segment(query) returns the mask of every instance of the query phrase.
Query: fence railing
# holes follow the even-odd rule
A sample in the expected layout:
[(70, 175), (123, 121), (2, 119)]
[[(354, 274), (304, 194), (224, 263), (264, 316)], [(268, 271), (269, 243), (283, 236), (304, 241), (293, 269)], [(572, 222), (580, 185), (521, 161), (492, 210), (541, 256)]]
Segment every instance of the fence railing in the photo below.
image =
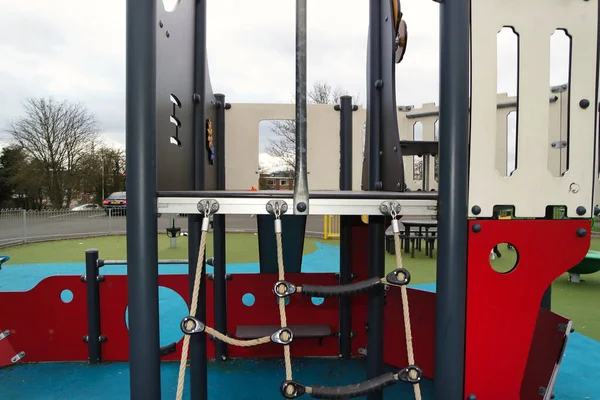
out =
[[(55, 240), (127, 234), (126, 216), (119, 213), (106, 212), (103, 208), (82, 211), (64, 210), (44, 210), (0, 209), (0, 247)], [(257, 231), (256, 219), (251, 216), (235, 216), (226, 217), (226, 232), (248, 232), (252, 233)], [(187, 216), (175, 216), (173, 221), (169, 215), (163, 215), (158, 218), (158, 234), (165, 234), (167, 228), (171, 227), (174, 221), (176, 227), (180, 227), (182, 232), (187, 232), (188, 226)], [(307, 223), (306, 236), (320, 238), (323, 234), (321, 217), (309, 216)]]

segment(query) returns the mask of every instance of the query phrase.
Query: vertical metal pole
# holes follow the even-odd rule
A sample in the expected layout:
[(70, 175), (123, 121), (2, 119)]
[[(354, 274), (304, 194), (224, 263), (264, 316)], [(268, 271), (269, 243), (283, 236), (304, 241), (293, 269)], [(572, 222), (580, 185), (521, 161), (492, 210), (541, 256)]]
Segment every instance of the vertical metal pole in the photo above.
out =
[[(369, 0), (369, 33), (368, 76), (367, 85), (369, 85), (368, 98), (369, 116), (368, 120), (369, 160), (369, 170), (368, 191), (378, 190), (380, 183), (380, 156), (382, 117), (382, 94), (380, 90), (381, 84), (386, 85), (392, 84), (392, 82), (382, 82), (381, 67), (383, 56), (382, 40), (380, 34), (380, 27), (382, 22), (382, 11), (381, 0)], [(384, 294), (383, 289), (369, 292), (368, 301), (368, 328), (367, 351), (367, 379), (375, 378), (383, 373), (383, 341), (384, 333), (383, 326)], [(369, 278), (384, 276), (385, 269), (384, 236), (384, 216), (370, 216), (368, 229), (369, 233), (369, 263), (368, 274)], [(367, 395), (367, 400), (383, 400), (383, 391)]]
[(440, 133), (439, 182), (439, 239), (437, 263), (436, 323), (435, 340), (435, 400), (464, 400), (467, 261), (468, 229), (468, 129), (469, 107), (469, 86), (470, 0), (454, 0), (440, 3)]
[[(205, 167), (206, 161), (204, 149), (206, 137), (205, 127), (206, 87), (207, 72), (206, 67), (206, 0), (196, 0), (195, 18), (195, 93), (200, 96), (200, 102), (196, 103), (194, 108), (194, 165), (192, 165), (194, 177), (194, 189), (203, 190), (205, 186)], [(190, 339), (190, 398), (200, 400), (208, 400), (207, 347), (207, 335), (192, 335)], [(191, 301), (195, 275), (197, 265), (203, 215), (193, 213), (189, 218), (188, 228), (189, 290)], [(205, 259), (199, 261), (204, 264), (197, 306), (197, 317), (202, 321), (206, 321), (206, 284)]]
[(127, 36), (126, 63), (126, 170), (131, 179), (127, 179), (128, 213), (126, 222), (127, 230), (127, 242), (130, 363), (130, 385), (131, 399), (147, 400), (160, 399), (161, 395), (158, 290), (158, 276), (156, 194), (156, 145), (155, 141), (156, 119), (156, 6), (154, 1), (142, 0), (127, 0), (126, 17)]
[(423, 177), (422, 190), (425, 191), (429, 191), (430, 183), (429, 178), (430, 180), (430, 166), (431, 156), (427, 154), (423, 154), (423, 166), (422, 173)]
[[(214, 301), (215, 326), (218, 332), (227, 333), (227, 307), (226, 284), (226, 216), (223, 214), (215, 214), (214, 219)], [(225, 162), (225, 111), (227, 107), (224, 94), (214, 94), (217, 102), (216, 137), (216, 157), (217, 179), (217, 190), (226, 190)], [(218, 340), (215, 343), (216, 360), (227, 360), (227, 344)]]
[[(352, 190), (352, 116), (353, 108), (351, 96), (340, 96), (340, 181), (339, 185), (341, 191)], [(352, 265), (351, 261), (352, 247), (352, 234), (351, 217), (345, 216), (340, 216), (340, 284), (350, 284), (352, 281)], [(339, 301), (340, 307), (339, 322), (340, 326), (339, 353), (341, 357), (347, 359), (351, 357), (351, 328), (352, 300), (350, 296), (342, 296)]]
[(27, 239), (27, 210), (22, 210), (23, 231), (23, 243), (26, 244), (27, 244), (28, 240)]
[(98, 274), (98, 265), (99, 251), (96, 249), (88, 249), (85, 256), (86, 264), (86, 284), (87, 306), (87, 321), (88, 325), (87, 336), (89, 364), (98, 364), (102, 362), (101, 341), (100, 343), (101, 330), (100, 307), (99, 285)]
[(308, 215), (309, 211), (309, 199), (307, 173), (307, 0), (296, 0), (296, 113), (296, 127), (295, 134), (296, 158), (295, 173), (294, 196), (294, 214)]
[(541, 305), (541, 307), (551, 310), (552, 287), (552, 285), (550, 285), (545, 292), (542, 298)]

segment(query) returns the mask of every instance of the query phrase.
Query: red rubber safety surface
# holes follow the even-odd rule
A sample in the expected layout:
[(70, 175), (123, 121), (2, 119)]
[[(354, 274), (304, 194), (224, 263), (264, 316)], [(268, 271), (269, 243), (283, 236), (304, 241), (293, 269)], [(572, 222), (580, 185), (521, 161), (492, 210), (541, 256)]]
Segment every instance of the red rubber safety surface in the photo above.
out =
[[(469, 222), (467, 307), (466, 336), (465, 394), (474, 394), (481, 399), (518, 399), (526, 369), (542, 297), (545, 291), (553, 281), (584, 258), (590, 245), (590, 220), (486, 220)], [(502, 274), (495, 271), (490, 266), (489, 257), (491, 249), (499, 243), (509, 243), (515, 246), (519, 256), (517, 265), (511, 272)], [(585, 228), (588, 234), (581, 239), (576, 233), (578, 228)], [(482, 227), (480, 233), (475, 233), (472, 228), (476, 223)]]

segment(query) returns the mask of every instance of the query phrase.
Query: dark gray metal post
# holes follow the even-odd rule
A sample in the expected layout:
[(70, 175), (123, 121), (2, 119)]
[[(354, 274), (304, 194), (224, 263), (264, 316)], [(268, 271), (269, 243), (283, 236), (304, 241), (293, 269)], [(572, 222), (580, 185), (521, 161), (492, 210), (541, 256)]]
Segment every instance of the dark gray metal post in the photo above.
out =
[[(205, 127), (206, 81), (206, 1), (196, 0), (195, 39), (195, 72), (194, 93), (200, 96), (200, 101), (195, 104), (194, 113), (194, 167), (194, 190), (203, 190), (205, 186), (205, 173), (206, 157), (204, 149), (206, 137)], [(190, 398), (200, 400), (208, 400), (207, 345), (207, 335), (192, 335), (190, 339)], [(203, 215), (193, 214), (188, 217), (188, 227), (189, 291), (191, 302), (201, 236), (201, 228)], [(198, 300), (196, 317), (201, 321), (206, 321), (206, 283), (205, 260), (199, 260), (204, 263)]]
[[(369, 164), (368, 191), (378, 190), (381, 177), (380, 152), (382, 128), (382, 93), (377, 83), (381, 81), (383, 52), (380, 28), (382, 21), (382, 9), (381, 0), (369, 0), (369, 58), (367, 86), (369, 86), (368, 93), (368, 100), (369, 116), (368, 120)], [(383, 342), (384, 332), (383, 328), (384, 294), (383, 290), (375, 290), (368, 293), (368, 328), (367, 351), (367, 378), (371, 379), (381, 375), (384, 371), (383, 354)], [(368, 278), (383, 277), (385, 272), (384, 233), (384, 216), (370, 216), (368, 229), (369, 243), (369, 259)], [(367, 400), (383, 400), (383, 391), (367, 395)], [(391, 85), (393, 82), (383, 82), (383, 85)]]
[(439, 239), (437, 263), (436, 325), (435, 336), (435, 400), (464, 400), (465, 335), (468, 227), (468, 159), (469, 71), (470, 0), (455, 0), (440, 3), (440, 132), (439, 145), (440, 149), (439, 182)]
[(306, 215), (309, 211), (309, 199), (307, 173), (307, 0), (296, 0), (296, 112), (296, 128), (295, 132), (296, 160), (294, 190), (294, 204), (295, 202), (294, 214)]
[[(223, 214), (216, 214), (213, 221), (214, 227), (213, 237), (214, 243), (214, 300), (215, 326), (216, 330), (225, 334), (227, 333), (227, 308), (226, 285), (226, 216)], [(224, 94), (215, 94), (218, 103), (217, 108), (216, 133), (216, 157), (217, 179), (217, 190), (226, 190), (225, 161), (225, 111), (227, 107)], [(215, 341), (215, 351), (217, 360), (227, 360), (227, 344), (219, 340)]]
[(86, 340), (88, 344), (89, 364), (98, 364), (102, 362), (102, 351), (100, 338), (101, 334), (100, 301), (98, 272), (99, 270), (98, 265), (99, 251), (96, 249), (88, 249), (86, 252), (86, 283), (87, 305), (87, 319), (88, 327)]
[[(340, 180), (339, 184), (340, 190), (352, 190), (352, 116), (353, 108), (351, 96), (340, 96)], [(345, 216), (340, 216), (340, 285), (348, 284), (352, 283), (352, 234), (351, 217)], [(350, 296), (342, 296), (339, 301), (340, 307), (339, 322), (340, 326), (339, 349), (339, 353), (343, 359), (349, 359), (351, 356), (351, 329), (352, 299)]]
[(541, 303), (541, 307), (551, 310), (552, 287), (551, 285), (550, 285), (545, 292), (542, 299)]
[(156, 144), (155, 140), (156, 120), (156, 5), (154, 1), (142, 0), (127, 0), (126, 15), (126, 156), (128, 211), (126, 224), (127, 236), (129, 326), (130, 360), (130, 385), (131, 399), (160, 400), (161, 396), (158, 287), (158, 257), (156, 199)]

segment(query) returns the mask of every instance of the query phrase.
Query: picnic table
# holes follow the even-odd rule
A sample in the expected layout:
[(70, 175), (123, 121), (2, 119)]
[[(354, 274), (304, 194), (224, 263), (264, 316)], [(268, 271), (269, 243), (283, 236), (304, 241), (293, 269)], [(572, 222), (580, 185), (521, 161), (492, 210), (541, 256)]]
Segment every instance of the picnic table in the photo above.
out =
[[(414, 259), (414, 250), (422, 251), (422, 241), (425, 241), (425, 254), (432, 258), (433, 254), (434, 243), (437, 238), (437, 229), (438, 221), (433, 219), (403, 218), (399, 221), (404, 229), (404, 233), (401, 233), (402, 247), (405, 253), (410, 253)], [(391, 225), (386, 232), (386, 236), (390, 237), (393, 236)], [(393, 247), (393, 238), (390, 246), (388, 246), (388, 251), (393, 254), (391, 247)]]

